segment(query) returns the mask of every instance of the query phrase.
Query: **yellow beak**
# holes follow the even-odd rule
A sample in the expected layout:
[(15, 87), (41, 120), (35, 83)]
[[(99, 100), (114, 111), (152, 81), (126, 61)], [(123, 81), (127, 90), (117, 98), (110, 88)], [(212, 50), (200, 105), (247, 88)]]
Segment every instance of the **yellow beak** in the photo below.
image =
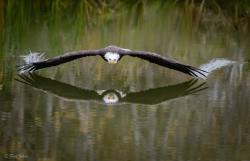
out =
[(114, 64), (118, 63), (114, 60), (109, 61), (110, 64)]

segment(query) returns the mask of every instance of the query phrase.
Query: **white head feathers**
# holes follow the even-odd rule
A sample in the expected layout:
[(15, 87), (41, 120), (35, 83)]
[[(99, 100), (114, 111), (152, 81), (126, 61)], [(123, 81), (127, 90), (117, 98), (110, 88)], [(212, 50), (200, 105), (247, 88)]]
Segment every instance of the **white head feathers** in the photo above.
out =
[(117, 63), (120, 57), (121, 56), (117, 53), (113, 52), (106, 52), (104, 56), (104, 57), (109, 63), (113, 64)]

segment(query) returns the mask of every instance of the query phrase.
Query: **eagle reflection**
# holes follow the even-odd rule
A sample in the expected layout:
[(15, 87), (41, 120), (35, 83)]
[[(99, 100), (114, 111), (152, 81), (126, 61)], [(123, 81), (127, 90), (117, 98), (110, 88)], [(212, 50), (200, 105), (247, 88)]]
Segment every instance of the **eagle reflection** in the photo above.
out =
[(31, 86), (40, 90), (54, 94), (62, 98), (70, 100), (80, 100), (95, 101), (103, 103), (110, 105), (124, 103), (140, 104), (151, 105), (158, 104), (168, 100), (196, 93), (205, 89), (206, 89), (205, 82), (199, 82), (198, 79), (192, 79), (188, 81), (181, 83), (164, 87), (155, 88), (137, 92), (131, 92), (125, 93), (121, 91), (113, 89), (103, 90), (92, 90), (84, 89), (74, 86), (48, 78), (40, 76), (36, 74), (30, 75), (19, 75), (18, 81)]

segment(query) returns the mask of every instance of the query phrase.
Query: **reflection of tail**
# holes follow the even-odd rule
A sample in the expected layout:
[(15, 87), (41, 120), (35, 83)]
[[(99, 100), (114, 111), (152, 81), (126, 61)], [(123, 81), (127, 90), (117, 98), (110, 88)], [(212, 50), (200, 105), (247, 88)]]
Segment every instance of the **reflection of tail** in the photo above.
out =
[(207, 76), (212, 73), (212, 71), (216, 70), (223, 67), (234, 64), (234, 63), (238, 63), (235, 61), (233, 61), (222, 58), (215, 58), (217, 59), (213, 59), (208, 63), (204, 64), (199, 67), (199, 69), (206, 71), (208, 72), (206, 73), (205, 74), (206, 77), (205, 77), (202, 75), (198, 73), (197, 72), (198, 77), (203, 78), (201, 79), (206, 79)]

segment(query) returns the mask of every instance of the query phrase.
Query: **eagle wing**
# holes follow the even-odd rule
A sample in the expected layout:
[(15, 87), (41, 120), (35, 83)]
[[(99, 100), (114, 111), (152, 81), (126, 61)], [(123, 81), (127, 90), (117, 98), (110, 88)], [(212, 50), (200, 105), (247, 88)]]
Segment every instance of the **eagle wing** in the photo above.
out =
[(174, 60), (161, 56), (155, 53), (142, 51), (122, 51), (121, 54), (123, 56), (129, 55), (128, 56), (136, 57), (149, 61), (149, 62), (175, 70), (179, 71), (192, 76), (196, 77), (200, 77), (200, 76), (204, 78), (208, 72), (198, 68), (188, 65), (183, 64)]
[(71, 61), (84, 57), (91, 56), (103, 55), (105, 52), (104, 48), (99, 50), (87, 50), (79, 51), (69, 52), (63, 55), (48, 59), (39, 61), (31, 62), (18, 66), (18, 71), (23, 72), (32, 72), (36, 70), (38, 70), (44, 68), (55, 66)]

